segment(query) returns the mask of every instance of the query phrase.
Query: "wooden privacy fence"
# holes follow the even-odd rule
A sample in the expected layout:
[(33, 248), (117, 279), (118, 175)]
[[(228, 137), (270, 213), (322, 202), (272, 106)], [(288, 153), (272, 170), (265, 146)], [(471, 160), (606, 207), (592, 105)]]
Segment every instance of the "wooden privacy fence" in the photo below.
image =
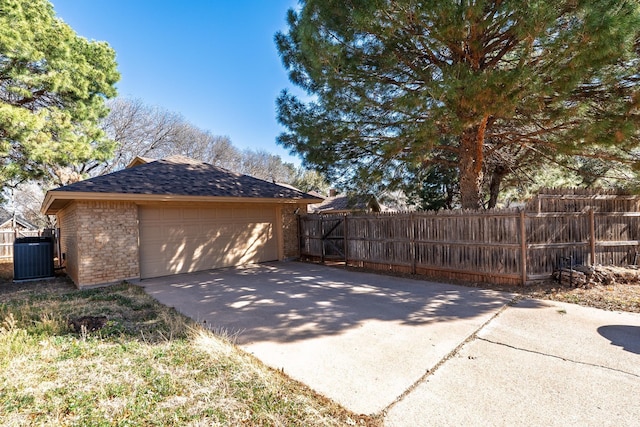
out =
[(42, 231), (36, 230), (22, 230), (0, 229), (0, 259), (5, 261), (13, 259), (13, 243), (17, 237), (34, 237), (42, 235)]
[(557, 189), (543, 189), (527, 203), (525, 210), (535, 212), (582, 212), (588, 209), (592, 209), (598, 212), (640, 212), (640, 197), (636, 195), (626, 194), (621, 194), (618, 192), (608, 192), (601, 189), (593, 190), (587, 189), (565, 188), (559, 188)]
[(607, 264), (616, 265), (635, 264), (638, 260), (638, 250), (640, 243), (640, 212), (598, 212), (591, 210), (567, 213), (513, 211), (406, 213), (367, 215), (308, 215), (300, 217), (300, 242), (301, 256), (307, 259), (344, 261), (349, 265), (416, 274), (436, 275), (447, 278), (508, 284), (525, 284), (532, 281), (551, 278), (554, 271), (567, 264)]

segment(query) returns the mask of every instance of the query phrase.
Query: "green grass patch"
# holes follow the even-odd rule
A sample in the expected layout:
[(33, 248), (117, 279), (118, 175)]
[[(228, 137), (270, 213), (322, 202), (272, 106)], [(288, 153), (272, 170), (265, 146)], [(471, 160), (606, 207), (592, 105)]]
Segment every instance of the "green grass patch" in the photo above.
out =
[[(380, 420), (353, 414), (277, 371), (270, 369), (226, 340), (149, 297), (141, 288), (125, 283), (107, 288), (79, 291), (62, 279), (53, 282), (15, 285), (5, 283), (0, 290), (0, 425), (134, 426), (143, 425), (173, 426), (194, 425), (248, 425), (283, 426), (380, 425)], [(68, 321), (83, 316), (106, 316), (108, 320), (103, 328), (93, 332), (75, 332)]]

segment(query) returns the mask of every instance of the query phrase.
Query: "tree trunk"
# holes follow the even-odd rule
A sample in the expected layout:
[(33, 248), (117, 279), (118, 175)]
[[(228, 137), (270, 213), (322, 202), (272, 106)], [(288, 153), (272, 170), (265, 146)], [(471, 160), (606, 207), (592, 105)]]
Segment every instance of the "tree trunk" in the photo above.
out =
[(484, 139), (488, 117), (485, 116), (481, 123), (464, 131), (461, 137), (459, 160), (459, 178), (461, 205), (463, 209), (479, 209), (481, 206), (481, 199), (480, 195), (482, 179), (483, 151)]
[(508, 173), (508, 168), (502, 165), (497, 165), (494, 169), (492, 173), (491, 178), (489, 189), (489, 193), (490, 195), (487, 208), (492, 210), (496, 206), (500, 190), (501, 183), (503, 179)]

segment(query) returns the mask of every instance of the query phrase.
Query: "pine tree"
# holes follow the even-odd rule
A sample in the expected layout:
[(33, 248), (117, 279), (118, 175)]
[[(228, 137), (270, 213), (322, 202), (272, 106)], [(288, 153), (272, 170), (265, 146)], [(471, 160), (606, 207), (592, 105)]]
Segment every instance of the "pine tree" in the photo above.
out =
[(284, 90), (278, 99), (278, 119), (288, 130), (279, 136), (279, 143), (302, 155), (305, 162), (335, 179), (341, 177), (348, 182), (399, 182), (407, 170), (439, 164), (457, 169), (462, 208), (476, 208), (482, 205), (481, 189), (485, 157), (501, 147), (516, 145), (546, 153), (578, 154), (598, 157), (628, 152), (638, 144), (638, 82), (640, 9), (637, 1), (613, 0), (435, 0), (419, 2), (412, 0), (302, 0), (299, 11), (288, 11), (289, 32), (276, 34), (276, 43), (292, 82), (309, 94), (306, 102)]
[(108, 111), (104, 104), (105, 98), (115, 96), (115, 83), (119, 80), (114, 53), (107, 43), (90, 41), (77, 35), (68, 25), (56, 17), (52, 5), (46, 0), (0, 0), (0, 154), (0, 188), (10, 180), (14, 182), (34, 178), (46, 178), (47, 173), (53, 169), (94, 159), (104, 160), (110, 157), (115, 144), (105, 137), (98, 124)]

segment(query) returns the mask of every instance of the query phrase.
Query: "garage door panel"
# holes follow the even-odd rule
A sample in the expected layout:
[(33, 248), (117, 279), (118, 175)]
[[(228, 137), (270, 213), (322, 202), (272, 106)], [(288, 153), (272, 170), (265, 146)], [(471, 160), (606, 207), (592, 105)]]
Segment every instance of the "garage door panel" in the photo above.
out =
[(160, 209), (146, 209), (140, 208), (139, 211), (139, 221), (145, 221), (143, 222), (163, 220), (162, 219), (162, 210)]
[(142, 278), (157, 277), (162, 276), (166, 270), (166, 262), (162, 261), (153, 262), (147, 261), (145, 268), (145, 276)]
[(186, 223), (183, 230), (184, 231), (184, 235), (190, 237), (198, 237), (201, 233), (202, 228), (200, 224), (196, 223), (195, 224), (191, 223)]
[(245, 209), (240, 208), (236, 208), (232, 210), (233, 216), (235, 218), (247, 218), (248, 216), (247, 210)]
[(202, 217), (202, 209), (183, 209), (183, 214), (182, 219), (186, 221), (193, 220), (199, 221)]
[(160, 215), (158, 219), (159, 220), (163, 221), (174, 220), (181, 220), (182, 218), (183, 209), (179, 208), (162, 208), (160, 211)]
[(252, 207), (234, 207), (226, 205), (213, 208), (181, 208), (141, 206), (139, 210), (140, 228), (140, 257), (141, 277), (146, 278), (258, 262), (274, 260), (278, 258), (277, 237), (275, 231), (276, 207), (267, 206), (256, 209)]
[(222, 220), (226, 219), (230, 219), (234, 218), (234, 214), (233, 209), (229, 208), (218, 208), (220, 209), (216, 209), (216, 219), (222, 219)]

